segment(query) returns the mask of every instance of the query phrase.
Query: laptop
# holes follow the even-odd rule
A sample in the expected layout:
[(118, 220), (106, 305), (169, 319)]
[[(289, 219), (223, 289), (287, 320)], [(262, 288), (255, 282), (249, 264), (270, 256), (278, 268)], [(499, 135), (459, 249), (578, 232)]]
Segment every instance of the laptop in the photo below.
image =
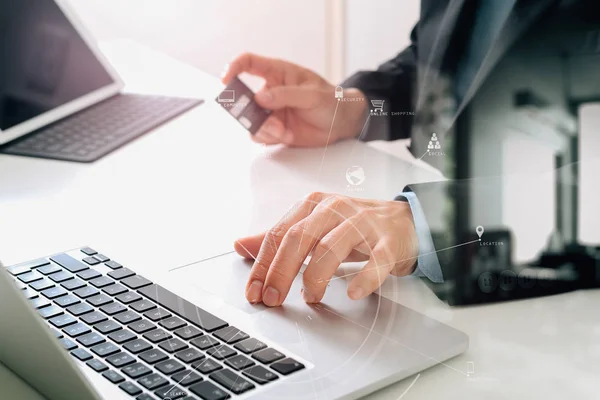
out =
[(64, 0), (0, 0), (0, 113), (0, 153), (81, 162), (92, 162), (175, 117), (202, 103), (201, 99), (154, 96), (122, 93), (123, 83)]
[[(328, 301), (312, 306), (305, 304), (299, 295), (290, 295), (282, 307), (270, 308), (241, 301), (250, 262), (231, 252), (171, 273), (162, 280), (152, 281), (94, 248), (84, 247), (0, 269), (0, 363), (49, 400), (126, 399), (351, 399), (360, 397), (460, 354), (468, 348), (468, 337), (461, 332), (375, 294), (359, 301), (347, 299), (345, 280), (339, 279), (330, 281)], [(298, 274), (290, 293), (299, 293), (302, 279)], [(192, 280), (203, 283), (192, 286), (187, 283)]]

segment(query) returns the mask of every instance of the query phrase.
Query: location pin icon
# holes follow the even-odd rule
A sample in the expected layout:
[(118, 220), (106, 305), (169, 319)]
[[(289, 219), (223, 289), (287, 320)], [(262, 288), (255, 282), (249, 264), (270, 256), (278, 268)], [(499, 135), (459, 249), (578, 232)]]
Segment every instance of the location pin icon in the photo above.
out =
[(483, 226), (477, 226), (476, 228), (476, 232), (480, 239), (481, 239), (482, 234), (484, 233), (484, 229)]

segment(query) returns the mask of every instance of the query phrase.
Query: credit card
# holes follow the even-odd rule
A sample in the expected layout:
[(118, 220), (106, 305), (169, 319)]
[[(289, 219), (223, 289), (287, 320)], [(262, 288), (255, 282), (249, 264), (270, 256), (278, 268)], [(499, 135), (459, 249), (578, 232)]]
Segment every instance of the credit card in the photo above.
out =
[(254, 92), (236, 76), (219, 95), (215, 100), (224, 108), (236, 119), (253, 135), (258, 131), (260, 127), (270, 115), (271, 111), (259, 106), (254, 99)]

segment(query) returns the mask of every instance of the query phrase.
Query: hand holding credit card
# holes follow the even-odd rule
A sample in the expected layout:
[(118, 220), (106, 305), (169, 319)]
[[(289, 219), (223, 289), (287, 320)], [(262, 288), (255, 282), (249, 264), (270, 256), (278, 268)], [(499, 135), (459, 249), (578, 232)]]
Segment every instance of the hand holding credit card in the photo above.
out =
[(220, 93), (216, 100), (220, 105), (224, 108), (236, 119), (253, 135), (257, 132), (261, 125), (264, 123), (271, 113), (271, 111), (259, 106), (254, 99), (254, 92), (244, 83), (238, 77), (234, 77), (224, 90)]

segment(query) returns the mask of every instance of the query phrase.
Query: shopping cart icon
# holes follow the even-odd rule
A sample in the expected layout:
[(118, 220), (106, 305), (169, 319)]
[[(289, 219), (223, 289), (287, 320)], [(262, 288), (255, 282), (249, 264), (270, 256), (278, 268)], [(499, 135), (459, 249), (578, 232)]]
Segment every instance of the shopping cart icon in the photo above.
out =
[(378, 114), (383, 112), (384, 100), (371, 100), (371, 105), (372, 103), (373, 108), (371, 111), (372, 114)]

